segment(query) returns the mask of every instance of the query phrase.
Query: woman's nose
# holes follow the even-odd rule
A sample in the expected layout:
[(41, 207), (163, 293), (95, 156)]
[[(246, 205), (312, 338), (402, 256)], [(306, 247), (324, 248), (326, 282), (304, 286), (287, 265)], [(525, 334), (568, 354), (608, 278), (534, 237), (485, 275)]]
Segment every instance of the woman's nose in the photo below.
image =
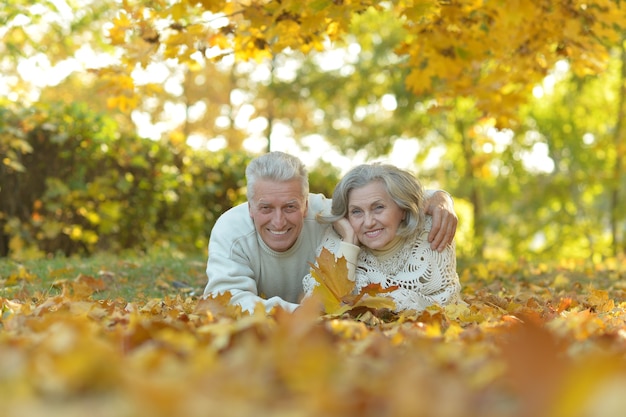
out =
[(371, 213), (365, 213), (364, 219), (364, 223), (366, 226), (370, 226), (374, 224), (375, 224), (375, 219), (373, 214)]

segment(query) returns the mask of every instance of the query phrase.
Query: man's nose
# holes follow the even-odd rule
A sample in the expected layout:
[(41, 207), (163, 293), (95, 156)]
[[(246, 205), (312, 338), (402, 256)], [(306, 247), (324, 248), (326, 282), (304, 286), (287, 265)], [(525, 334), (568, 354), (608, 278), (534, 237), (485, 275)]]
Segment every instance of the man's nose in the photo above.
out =
[(273, 217), (272, 222), (274, 227), (279, 228), (283, 227), (286, 223), (286, 220), (284, 214), (281, 210), (276, 210)]

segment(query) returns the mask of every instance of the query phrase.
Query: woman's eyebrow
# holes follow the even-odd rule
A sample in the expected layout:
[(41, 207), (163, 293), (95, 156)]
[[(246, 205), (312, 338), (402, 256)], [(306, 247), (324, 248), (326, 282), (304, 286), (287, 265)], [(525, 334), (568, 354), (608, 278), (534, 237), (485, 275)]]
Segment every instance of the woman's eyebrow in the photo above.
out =
[(371, 207), (372, 206), (380, 204), (384, 204), (385, 202), (385, 200), (381, 199), (379, 199), (374, 201), (371, 203)]

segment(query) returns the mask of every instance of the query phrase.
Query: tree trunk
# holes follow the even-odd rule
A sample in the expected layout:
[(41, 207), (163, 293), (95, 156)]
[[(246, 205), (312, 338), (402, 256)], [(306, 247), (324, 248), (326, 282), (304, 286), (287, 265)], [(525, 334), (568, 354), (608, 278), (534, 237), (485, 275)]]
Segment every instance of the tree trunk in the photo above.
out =
[(621, 68), (619, 94), (619, 100), (616, 126), (614, 136), (614, 145), (616, 152), (616, 157), (613, 172), (612, 182), (610, 185), (611, 194), (610, 201), (610, 226), (612, 237), (612, 252), (615, 257), (621, 252), (626, 252), (626, 247), (619, 248), (624, 237), (619, 235), (620, 230), (619, 226), (623, 219), (622, 210), (620, 210), (621, 196), (621, 179), (623, 175), (623, 160), (626, 155), (626, 142), (624, 138), (626, 135), (626, 126), (623, 124), (626, 117), (626, 49), (623, 42), (620, 43), (621, 53)]
[(475, 158), (472, 146), (472, 142), (468, 135), (462, 122), (457, 121), (457, 131), (462, 136), (463, 152), (466, 166), (463, 178), (466, 183), (469, 190), (469, 196), (473, 209), (473, 240), (475, 247), (475, 256), (480, 259), (484, 259), (485, 245), (485, 229), (484, 225), (482, 201), (474, 169), (473, 162)]
[[(271, 137), (273, 129), (274, 115), (274, 100), (273, 93), (268, 92), (267, 105), (267, 115), (266, 113), (267, 123), (266, 135), (267, 141), (267, 153), (271, 152)], [(275, 61), (274, 56), (270, 62), (270, 85), (273, 85), (274, 81)]]

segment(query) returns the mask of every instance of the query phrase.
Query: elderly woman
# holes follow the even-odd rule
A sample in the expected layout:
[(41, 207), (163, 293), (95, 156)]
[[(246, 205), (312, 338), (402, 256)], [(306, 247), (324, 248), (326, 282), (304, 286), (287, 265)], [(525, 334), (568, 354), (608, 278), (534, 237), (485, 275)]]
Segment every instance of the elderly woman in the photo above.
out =
[[(318, 250), (318, 256), (324, 246), (338, 257), (343, 256), (347, 259), (349, 278), (355, 281), (355, 292), (372, 283), (388, 288), (394, 286), (398, 288), (386, 294), (394, 300), (397, 311), (410, 309), (420, 311), (433, 304), (444, 305), (459, 301), (460, 286), (456, 268), (456, 259), (454, 241), (441, 252), (432, 249), (427, 239), (432, 223), (431, 217), (424, 214), (424, 192), (418, 180), (411, 174), (392, 165), (378, 164), (365, 164), (352, 168), (335, 187), (332, 202), (331, 215), (318, 217), (320, 222), (333, 223), (333, 228), (329, 228)], [(302, 280), (306, 296), (310, 295), (318, 282), (309, 274)]]

